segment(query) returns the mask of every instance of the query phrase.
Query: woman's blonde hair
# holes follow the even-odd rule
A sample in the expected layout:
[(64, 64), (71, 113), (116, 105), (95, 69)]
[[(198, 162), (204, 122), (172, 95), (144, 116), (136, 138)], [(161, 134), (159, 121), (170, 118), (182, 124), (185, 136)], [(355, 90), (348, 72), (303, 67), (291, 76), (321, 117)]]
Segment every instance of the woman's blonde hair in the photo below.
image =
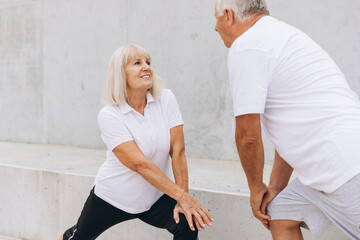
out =
[[(113, 105), (124, 104), (128, 101), (128, 97), (126, 87), (126, 79), (125, 66), (132, 60), (138, 58), (144, 58), (151, 61), (151, 56), (146, 50), (139, 46), (132, 44), (123, 46), (115, 51), (112, 56), (109, 64), (106, 82), (105, 83), (103, 98), (104, 103)], [(164, 87), (164, 83), (160, 77), (156, 75), (153, 70), (152, 86), (149, 90), (155, 101), (159, 99), (161, 95), (161, 91)]]

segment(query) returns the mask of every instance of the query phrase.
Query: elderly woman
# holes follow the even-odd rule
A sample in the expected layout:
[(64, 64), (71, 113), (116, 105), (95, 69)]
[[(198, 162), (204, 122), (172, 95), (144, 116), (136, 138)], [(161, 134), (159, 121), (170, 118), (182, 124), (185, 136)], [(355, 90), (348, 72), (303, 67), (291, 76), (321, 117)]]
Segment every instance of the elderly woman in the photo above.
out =
[(169, 89), (164, 89), (162, 81), (154, 72), (151, 66), (151, 58), (148, 52), (136, 45), (126, 45), (115, 51), (111, 59), (105, 86), (104, 100), (107, 105), (102, 108), (98, 116), (98, 121), (102, 134), (102, 138), (108, 148), (106, 160), (102, 165), (97, 175), (92, 189), (79, 218), (76, 225), (67, 230), (60, 239), (69, 240), (85, 240), (96, 239), (101, 233), (118, 223), (128, 220), (137, 218), (153, 226), (166, 229), (173, 234), (175, 240), (196, 240), (198, 233), (194, 226), (193, 221), (199, 231), (207, 225), (211, 225), (212, 218), (209, 214), (188, 192), (188, 173), (184, 147), (183, 124), (180, 111), (174, 94)]

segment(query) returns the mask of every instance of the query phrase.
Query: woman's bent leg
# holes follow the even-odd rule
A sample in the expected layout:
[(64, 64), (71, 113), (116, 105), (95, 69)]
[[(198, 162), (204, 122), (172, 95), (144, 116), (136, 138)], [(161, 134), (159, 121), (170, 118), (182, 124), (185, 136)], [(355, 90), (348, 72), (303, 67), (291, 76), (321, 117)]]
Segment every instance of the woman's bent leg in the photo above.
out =
[(160, 228), (166, 229), (174, 235), (174, 240), (196, 240), (198, 235), (198, 230), (192, 231), (189, 227), (187, 221), (184, 215), (180, 213), (180, 221), (177, 225), (173, 217), (173, 211), (176, 204), (176, 201), (165, 194), (149, 209), (149, 210), (139, 215), (139, 219), (153, 226)]
[(78, 220), (77, 224), (65, 231), (63, 235), (63, 240), (91, 240), (95, 239), (102, 233), (109, 228), (113, 226), (118, 223), (131, 219), (136, 218), (137, 215), (127, 213), (113, 206), (96, 196), (93, 189), (92, 189), (88, 198), (86, 201), (80, 216)]

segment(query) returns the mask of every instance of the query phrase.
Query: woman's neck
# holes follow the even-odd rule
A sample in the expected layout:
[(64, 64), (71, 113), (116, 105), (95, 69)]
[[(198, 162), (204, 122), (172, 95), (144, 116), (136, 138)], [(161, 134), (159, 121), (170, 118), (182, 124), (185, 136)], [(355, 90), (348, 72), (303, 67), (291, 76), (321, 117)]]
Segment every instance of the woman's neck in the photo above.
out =
[(132, 91), (128, 91), (128, 104), (136, 111), (143, 115), (144, 115), (144, 110), (146, 106), (147, 102), (146, 95), (147, 91), (145, 92)]

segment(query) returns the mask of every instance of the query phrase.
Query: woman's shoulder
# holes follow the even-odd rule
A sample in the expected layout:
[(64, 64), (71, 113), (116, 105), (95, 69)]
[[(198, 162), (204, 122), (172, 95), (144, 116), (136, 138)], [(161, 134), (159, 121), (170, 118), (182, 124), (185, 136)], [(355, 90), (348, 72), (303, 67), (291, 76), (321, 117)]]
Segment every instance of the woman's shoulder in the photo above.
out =
[(165, 88), (163, 90), (162, 88), (161, 95), (161, 100), (163, 101), (167, 101), (171, 98), (175, 97), (174, 93), (169, 89)]
[(116, 112), (116, 107), (118, 106), (114, 105), (107, 104), (105, 105), (100, 109), (99, 114), (101, 113), (102, 114), (107, 113), (111, 113)]
[(114, 118), (121, 118), (121, 111), (119, 111), (119, 106), (115, 105), (106, 105), (102, 107), (98, 114), (98, 119), (101, 118), (109, 118), (107, 117)]

